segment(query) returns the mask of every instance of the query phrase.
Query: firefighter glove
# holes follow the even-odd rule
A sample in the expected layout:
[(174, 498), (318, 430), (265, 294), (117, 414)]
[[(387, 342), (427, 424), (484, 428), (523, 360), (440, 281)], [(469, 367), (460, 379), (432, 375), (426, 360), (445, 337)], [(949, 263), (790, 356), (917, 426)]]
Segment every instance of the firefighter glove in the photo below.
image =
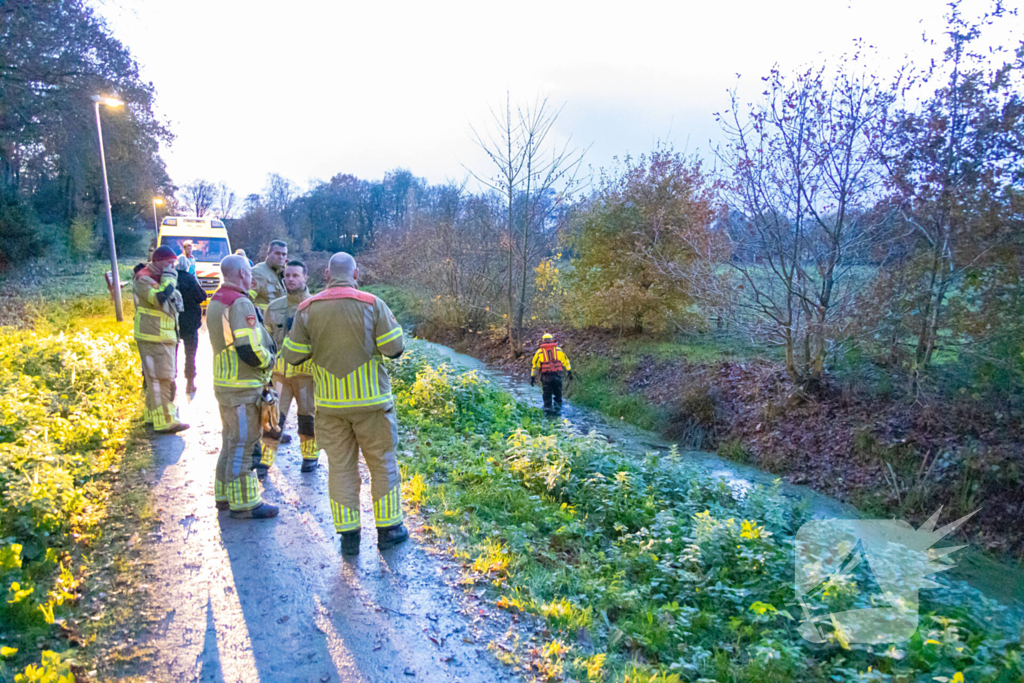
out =
[(276, 391), (270, 387), (265, 387), (262, 392), (260, 409), (261, 417), (261, 424), (264, 432), (272, 432), (277, 429), (280, 418), (279, 413), (279, 403)]
[(533, 386), (535, 385), (535, 376), (533, 375), (531, 375), (530, 380), (530, 385)]
[(572, 370), (568, 370), (566, 374), (566, 375), (568, 379), (573, 380), (574, 378), (574, 374)]

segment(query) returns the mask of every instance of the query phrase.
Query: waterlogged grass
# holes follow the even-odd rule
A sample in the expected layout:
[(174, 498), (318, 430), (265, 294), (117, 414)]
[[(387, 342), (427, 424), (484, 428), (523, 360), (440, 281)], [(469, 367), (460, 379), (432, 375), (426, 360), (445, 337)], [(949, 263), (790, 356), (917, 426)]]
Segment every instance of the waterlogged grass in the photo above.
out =
[[(0, 328), (0, 594), (0, 633), (4, 633), (0, 680), (9, 680), (12, 666), (40, 660), (35, 640), (61, 622), (78, 595), (81, 552), (99, 537), (111, 486), (106, 473), (117, 468), (138, 412), (139, 361), (132, 342), (131, 310), (125, 323), (114, 323), (107, 299), (97, 298), (60, 306), (38, 306), (33, 309), (34, 326), (27, 329)], [(46, 654), (39, 671), (66, 671), (58, 655)], [(44, 680), (27, 671), (24, 680)]]
[[(421, 507), (432, 532), (451, 539), (465, 558), (468, 581), (489, 585), (498, 607), (535, 614), (548, 623), (552, 638), (543, 647), (520, 653), (495, 652), (510, 663), (527, 661), (540, 680), (615, 681), (623, 682), (849, 680), (896, 681), (1019, 681), (1022, 675), (1019, 631), (1004, 637), (989, 621), (1000, 610), (970, 589), (948, 585), (923, 599), (921, 627), (908, 643), (872, 651), (850, 646), (836, 629), (825, 627), (826, 642), (815, 646), (798, 633), (801, 617), (793, 591), (793, 536), (806, 513), (769, 487), (738, 495), (725, 482), (689, 468), (677, 457), (626, 459), (599, 436), (579, 436), (543, 420), (539, 414), (471, 373), (458, 372), (415, 347), (391, 366), (404, 436), (407, 500)], [(828, 606), (846, 609), (870, 606), (870, 596), (846, 585), (830, 594)]]

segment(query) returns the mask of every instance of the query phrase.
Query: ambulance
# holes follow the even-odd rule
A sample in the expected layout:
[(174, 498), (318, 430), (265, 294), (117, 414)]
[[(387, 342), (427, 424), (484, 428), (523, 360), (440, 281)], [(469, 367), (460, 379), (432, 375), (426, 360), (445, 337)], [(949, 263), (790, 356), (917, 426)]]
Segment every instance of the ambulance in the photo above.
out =
[(211, 295), (218, 289), (222, 281), (220, 266), (221, 260), (232, 253), (226, 228), (221, 220), (208, 217), (192, 217), (175, 216), (164, 218), (160, 226), (156, 246), (168, 246), (178, 255), (183, 254), (183, 243), (190, 240), (193, 246), (192, 255), (196, 262), (196, 276), (204, 290)]

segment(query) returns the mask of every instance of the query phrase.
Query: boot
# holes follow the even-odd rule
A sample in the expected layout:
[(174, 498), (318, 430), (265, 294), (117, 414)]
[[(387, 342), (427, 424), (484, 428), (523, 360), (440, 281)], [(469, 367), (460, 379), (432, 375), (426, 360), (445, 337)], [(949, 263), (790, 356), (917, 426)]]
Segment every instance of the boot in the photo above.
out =
[(285, 434), (283, 432), (280, 438), (280, 442), (282, 445), (286, 444), (290, 444), (292, 440), (292, 436), (289, 434)]
[(356, 530), (351, 532), (345, 532), (341, 534), (341, 552), (343, 556), (353, 556), (359, 554), (360, 546), (360, 531)]
[(407, 530), (402, 523), (393, 526), (384, 528), (378, 528), (378, 546), (379, 550), (386, 550), (404, 542), (408, 539), (409, 535)]
[(311, 472), (316, 470), (318, 466), (318, 457), (313, 459), (303, 459), (300, 471), (304, 473)]
[(162, 434), (164, 435), (175, 434), (190, 428), (190, 425), (186, 423), (178, 423), (168, 428), (161, 430), (153, 430), (157, 434)]
[(257, 477), (260, 482), (264, 482), (266, 479), (268, 474), (269, 468), (261, 464), (257, 465), (254, 465), (253, 469), (255, 470)]
[(215, 507), (218, 511), (222, 511), (229, 510), (229, 501), (216, 501)]
[(277, 516), (279, 511), (278, 507), (266, 503), (262, 503), (258, 506), (250, 510), (233, 510), (229, 513), (231, 518), (240, 519), (269, 519)]

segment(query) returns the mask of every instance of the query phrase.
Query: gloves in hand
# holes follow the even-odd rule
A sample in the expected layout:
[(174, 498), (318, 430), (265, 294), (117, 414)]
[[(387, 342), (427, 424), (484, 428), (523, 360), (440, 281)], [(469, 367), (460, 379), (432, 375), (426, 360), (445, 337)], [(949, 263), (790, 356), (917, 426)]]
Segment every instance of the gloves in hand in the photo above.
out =
[(175, 289), (172, 294), (171, 299), (175, 308), (180, 314), (184, 309), (183, 298), (179, 290)]
[(569, 380), (570, 378), (570, 380), (574, 379), (574, 375), (573, 371), (569, 370), (568, 370), (566, 375)]
[(530, 380), (530, 385), (533, 386), (535, 385), (535, 376), (531, 375)]
[(261, 414), (261, 425), (264, 432), (272, 432), (279, 428), (279, 403), (276, 391), (272, 388), (266, 387), (263, 391), (261, 398), (260, 412)]

